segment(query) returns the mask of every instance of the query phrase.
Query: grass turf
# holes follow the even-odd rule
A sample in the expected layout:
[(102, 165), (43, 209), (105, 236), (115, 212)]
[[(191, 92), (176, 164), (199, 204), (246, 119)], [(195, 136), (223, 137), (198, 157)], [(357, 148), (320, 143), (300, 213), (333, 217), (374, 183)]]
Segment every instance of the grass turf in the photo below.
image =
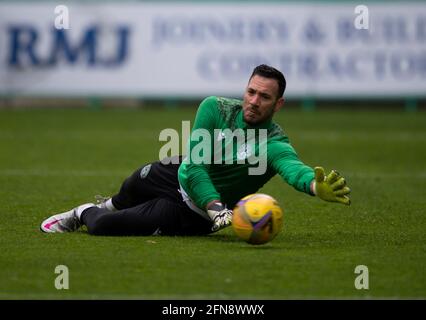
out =
[[(321, 165), (328, 170), (335, 168), (346, 178), (352, 190), (352, 205), (348, 207), (324, 202), (296, 191), (275, 177), (261, 191), (272, 195), (278, 199), (285, 211), (284, 229), (273, 242), (260, 246), (251, 246), (237, 239), (230, 228), (206, 237), (91, 237), (84, 231), (67, 234), (44, 234), (38, 231), (40, 222), (49, 215), (66, 210), (78, 204), (92, 201), (95, 194), (109, 195), (115, 193), (124, 178), (143, 163), (158, 159), (159, 148), (164, 144), (157, 138), (163, 128), (175, 128), (180, 132), (181, 120), (193, 120), (195, 109), (181, 109), (107, 110), (0, 110), (0, 231), (1, 235), (0, 274), (0, 299), (140, 299), (246, 299), (332, 298), (426, 298), (425, 196), (426, 180), (426, 113), (330, 111), (313, 112), (283, 111), (275, 118), (285, 129), (302, 160), (310, 166)], [(70, 290), (55, 290), (56, 265), (65, 265), (69, 268)], [(369, 269), (369, 290), (357, 290), (354, 286), (356, 265), (366, 265)]]

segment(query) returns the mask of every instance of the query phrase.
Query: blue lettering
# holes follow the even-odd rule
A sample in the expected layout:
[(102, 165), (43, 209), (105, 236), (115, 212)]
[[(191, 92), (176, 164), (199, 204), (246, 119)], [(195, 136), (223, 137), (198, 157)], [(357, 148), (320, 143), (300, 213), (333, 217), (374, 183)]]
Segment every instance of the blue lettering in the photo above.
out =
[(322, 32), (319, 24), (311, 20), (310, 19), (304, 28), (304, 38), (307, 42), (315, 44), (319, 44), (322, 43), (325, 38), (325, 36), (324, 32)]
[[(191, 33), (191, 28), (187, 21), (180, 19), (174, 18), (176, 19), (171, 19), (163, 22), (163, 26), (161, 28), (164, 36), (164, 40), (169, 41), (176, 44), (182, 44), (190, 38)], [(192, 29), (193, 31), (197, 29)]]
[(275, 40), (283, 41), (287, 40), (289, 36), (289, 32), (287, 26), (285, 22), (279, 20), (271, 21), (271, 27), (275, 30), (277, 39)]
[(368, 29), (356, 29), (354, 26), (354, 21), (350, 19), (342, 19), (344, 18), (338, 20), (337, 25), (337, 40), (342, 43), (352, 44), (356, 41), (359, 41), (365, 43), (373, 40), (370, 34)]
[(416, 21), (416, 38), (418, 41), (425, 42), (426, 40), (426, 17), (422, 16), (420, 17), (418, 17)]
[(209, 39), (209, 34), (211, 35), (213, 39), (225, 39), (226, 37), (226, 33), (225, 26), (213, 20), (206, 20), (208, 21), (196, 23), (198, 22), (192, 23), (192, 24), (195, 29), (198, 29), (204, 31), (201, 35), (201, 39), (204, 40)]
[(337, 55), (331, 55), (328, 62), (329, 66), (330, 73), (334, 75), (335, 76), (340, 77), (344, 74), (345, 70), (343, 69), (345, 69), (342, 63)]
[[(360, 78), (367, 73), (371, 68), (371, 60), (370, 55), (366, 54), (358, 53), (352, 53), (348, 55), (347, 60), (347, 75), (351, 76), (353, 78)], [(369, 68), (365, 68), (367, 63)], [(361, 67), (364, 66), (364, 68)]]
[(406, 21), (399, 17), (398, 18), (388, 17), (383, 21), (384, 34), (383, 35), (386, 42), (390, 43), (394, 42), (399, 43), (404, 42), (408, 40), (408, 37), (406, 25)]
[(154, 20), (153, 25), (152, 43), (156, 45), (170, 44), (171, 45), (182, 45), (194, 43), (203, 43), (215, 41), (222, 43), (225, 42), (230, 42), (234, 44), (237, 42), (261, 42), (284, 41), (288, 36), (287, 26), (284, 21), (271, 19), (265, 20), (256, 20), (248, 21), (237, 18), (223, 21), (215, 19), (190, 19), (179, 17), (170, 17), (166, 19), (158, 18)]
[(225, 53), (221, 55), (209, 54), (201, 55), (197, 63), (197, 70), (203, 78), (210, 80), (216, 80), (222, 77), (229, 79), (239, 79), (249, 75), (254, 67), (263, 63), (271, 64), (268, 58), (256, 55), (249, 55), (227, 54)]
[(413, 78), (414, 75), (415, 77), (415, 64), (412, 56), (410, 55), (394, 54), (391, 58), (390, 64), (392, 72), (397, 78), (404, 79), (408, 79)]
[(255, 55), (253, 56), (241, 56), (234, 54), (228, 55), (223, 55), (220, 60), (221, 71), (223, 74), (227, 74), (229, 78), (234, 78), (238, 79), (243, 75), (248, 75), (255, 66), (263, 63), (270, 64), (263, 58)]
[(152, 42), (155, 44), (162, 43), (165, 38), (166, 38), (167, 32), (167, 25), (165, 21), (159, 19), (155, 19), (153, 23), (153, 29)]
[(112, 55), (105, 57), (98, 56), (99, 48), (100, 34), (98, 26), (91, 26), (82, 31), (82, 35), (80, 39), (77, 43), (72, 43), (69, 37), (69, 30), (60, 29), (53, 29), (46, 35), (51, 35), (51, 46), (48, 51), (47, 57), (42, 58), (36, 51), (40, 47), (39, 40), (39, 31), (33, 27), (22, 25), (8, 28), (10, 42), (9, 47), (8, 62), (9, 66), (14, 67), (39, 66), (54, 66), (62, 60), (71, 65), (83, 62), (89, 66), (94, 66), (99, 65), (109, 67), (120, 65), (125, 61), (128, 55), (129, 39), (130, 29), (126, 26), (119, 26), (115, 31), (117, 42), (115, 46), (116, 50)]
[(373, 60), (374, 58), (375, 72), (376, 78), (383, 79), (385, 76), (385, 69), (387, 60), (386, 58), (386, 54), (382, 52), (379, 52), (375, 54)]
[(36, 29), (30, 26), (12, 26), (8, 30), (10, 37), (10, 43), (9, 47), (11, 51), (8, 60), (8, 65), (15, 67), (22, 67), (24, 57), (28, 58), (31, 65), (40, 65), (40, 60), (36, 55), (34, 45), (38, 37)]
[(281, 54), (279, 58), (279, 67), (286, 76), (291, 76), (293, 72), (292, 64), (293, 66), (293, 57), (289, 54)]
[(324, 55), (319, 55), (313, 52), (288, 53), (284, 52), (266, 56), (259, 55), (255, 53), (250, 54), (236, 53), (206, 52), (197, 59), (197, 70), (202, 78), (211, 81), (216, 81), (224, 79), (233, 81), (242, 79), (249, 75), (254, 66), (264, 63), (277, 66), (288, 76), (309, 81), (346, 80), (375, 79), (379, 81), (385, 79), (409, 80), (426, 78), (426, 52), (388, 52), (381, 50), (374, 52), (366, 50), (355, 50), (346, 54), (335, 52)]
[(78, 60), (80, 53), (86, 51), (87, 55), (87, 64), (93, 66), (96, 62), (96, 49), (97, 27), (91, 27), (86, 31), (81, 43), (73, 48), (69, 42), (67, 35), (67, 30), (61, 29), (53, 29), (53, 33), (54, 37), (53, 44), (50, 57), (49, 56), (48, 63), (50, 65), (56, 65), (59, 59), (59, 56), (63, 54), (67, 62), (71, 64), (75, 64)]
[(341, 42), (350, 42), (354, 37), (355, 33), (355, 29), (353, 26), (353, 21), (352, 21), (345, 19), (340, 19), (337, 24), (337, 39)]
[(425, 52), (421, 52), (423, 53), (420, 53), (418, 58), (416, 61), (416, 68), (415, 68), (419, 73), (422, 78), (425, 78), (426, 76), (426, 54)]
[(268, 29), (266, 26), (264, 21), (258, 21), (253, 24), (253, 38), (257, 40), (264, 41), (268, 38)]
[(216, 61), (214, 59), (214, 55), (207, 54), (205, 55), (201, 55), (201, 56), (198, 61), (197, 66), (198, 71), (201, 76), (202, 77), (206, 79), (212, 80), (217, 79), (218, 69)]
[(120, 65), (126, 60), (128, 53), (129, 41), (129, 37), (130, 31), (128, 27), (119, 27), (117, 30), (118, 39), (117, 44), (118, 42), (116, 56), (106, 60), (104, 63), (105, 66), (112, 67)]
[(242, 20), (236, 19), (231, 21), (230, 22), (230, 40), (235, 42), (236, 41), (241, 42), (244, 38), (244, 24)]
[(303, 55), (303, 54), (298, 57), (298, 61), (299, 73), (301, 77), (317, 78), (318, 76), (318, 57), (314, 54), (309, 54)]

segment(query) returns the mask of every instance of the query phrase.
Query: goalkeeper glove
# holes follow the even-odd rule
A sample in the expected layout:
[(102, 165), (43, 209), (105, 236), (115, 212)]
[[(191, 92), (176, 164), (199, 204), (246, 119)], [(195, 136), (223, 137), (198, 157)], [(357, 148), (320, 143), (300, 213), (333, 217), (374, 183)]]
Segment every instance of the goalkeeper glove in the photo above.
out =
[(220, 202), (215, 202), (208, 206), (207, 212), (209, 216), (212, 220), (213, 222), (212, 231), (215, 232), (228, 226), (231, 224), (232, 220), (233, 211), (229, 209), (228, 209)]
[(326, 176), (322, 167), (315, 167), (315, 178), (313, 182), (313, 193), (323, 200), (333, 202), (338, 202), (346, 205), (350, 205), (350, 200), (348, 196), (351, 190), (346, 185), (346, 181), (337, 171), (333, 170)]

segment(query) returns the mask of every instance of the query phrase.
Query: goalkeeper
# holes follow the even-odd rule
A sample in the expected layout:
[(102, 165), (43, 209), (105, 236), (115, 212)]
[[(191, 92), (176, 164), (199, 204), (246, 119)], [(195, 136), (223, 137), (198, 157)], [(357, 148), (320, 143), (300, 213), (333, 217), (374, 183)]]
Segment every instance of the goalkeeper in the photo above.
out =
[[(326, 201), (341, 203), (346, 205), (350, 204), (349, 194), (350, 190), (346, 185), (345, 179), (333, 169), (327, 176), (321, 167), (312, 168), (302, 163), (280, 126), (272, 121), (273, 115), (280, 110), (284, 103), (283, 95), (286, 87), (286, 82), (283, 74), (275, 68), (265, 65), (260, 65), (254, 69), (247, 86), (242, 100), (231, 99), (219, 97), (208, 97), (199, 106), (191, 133), (187, 157), (168, 158), (144, 165), (125, 180), (117, 194), (96, 204), (92, 203), (83, 204), (66, 212), (54, 215), (43, 221), (40, 227), (43, 232), (66, 232), (78, 230), (82, 225), (86, 225), (89, 233), (95, 235), (198, 235), (212, 233), (230, 225), (232, 218), (232, 209), (238, 200), (247, 195), (256, 192), (275, 175), (279, 174), (283, 180), (297, 190)], [(205, 161), (198, 161), (191, 156), (200, 146), (193, 134), (201, 131), (210, 134), (211, 150), (202, 149), (201, 155)], [(254, 144), (245, 143), (236, 148), (228, 148), (235, 145), (234, 139), (227, 139), (226, 132), (237, 132), (248, 135), (249, 130), (254, 130)], [(265, 157), (265, 168), (261, 174), (249, 174), (256, 165), (247, 160), (256, 154)], [(265, 133), (265, 139), (260, 139), (261, 132)]]

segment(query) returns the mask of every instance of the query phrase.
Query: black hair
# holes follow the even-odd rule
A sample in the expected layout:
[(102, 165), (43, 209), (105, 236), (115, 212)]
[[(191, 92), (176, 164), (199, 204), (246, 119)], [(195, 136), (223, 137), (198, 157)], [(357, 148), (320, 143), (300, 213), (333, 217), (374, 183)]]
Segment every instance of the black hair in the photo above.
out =
[(250, 80), (253, 76), (258, 75), (262, 77), (269, 78), (277, 80), (278, 84), (278, 97), (282, 97), (284, 93), (286, 86), (286, 81), (284, 76), (283, 73), (276, 69), (270, 66), (263, 64), (256, 67), (255, 68), (250, 78)]

